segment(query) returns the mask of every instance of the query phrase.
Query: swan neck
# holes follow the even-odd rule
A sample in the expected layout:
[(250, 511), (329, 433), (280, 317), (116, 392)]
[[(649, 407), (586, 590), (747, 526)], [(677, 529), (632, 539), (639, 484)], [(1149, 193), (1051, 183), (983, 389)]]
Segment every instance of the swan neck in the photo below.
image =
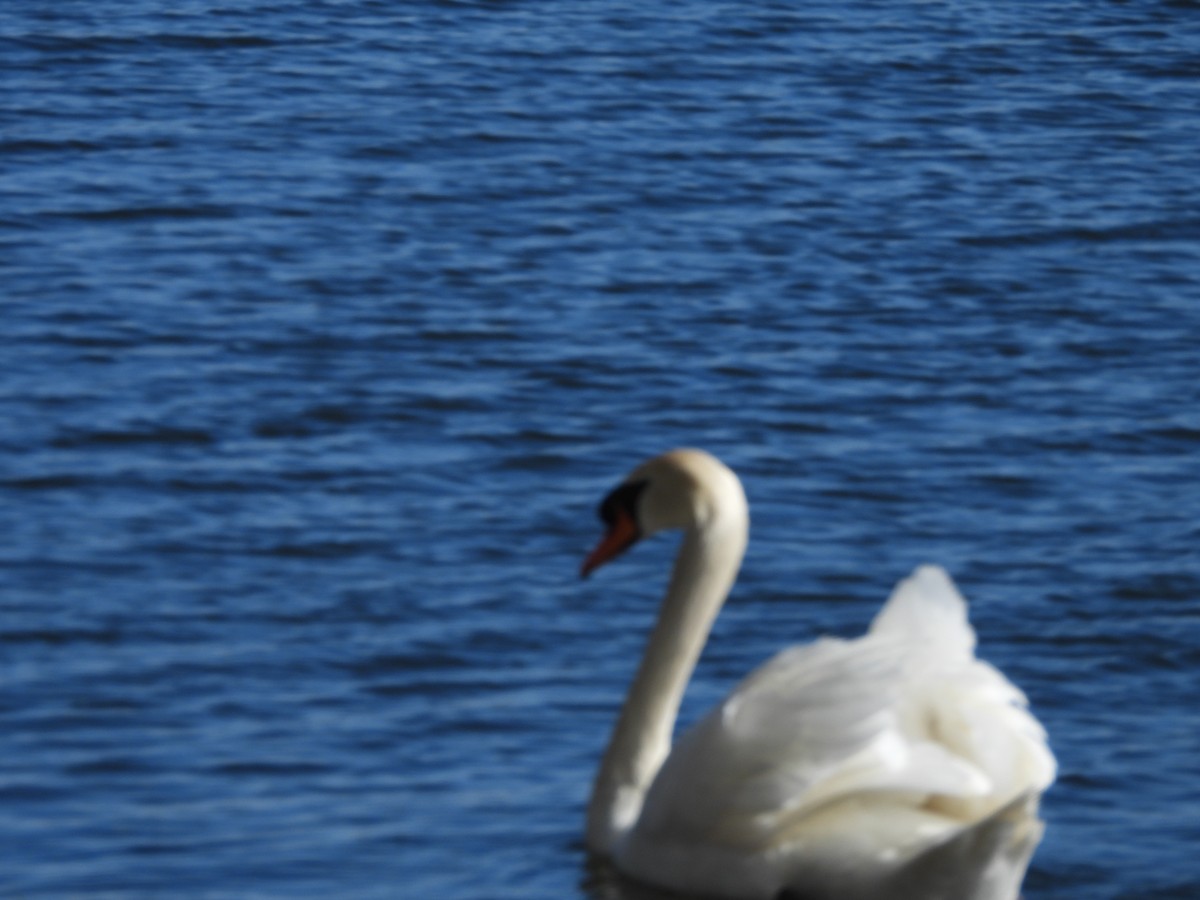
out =
[(719, 611), (736, 577), (746, 547), (748, 522), (743, 506), (732, 514), (717, 517), (701, 526), (685, 530), (658, 618), (614, 730), (596, 779), (588, 814), (588, 846), (594, 852), (609, 854), (622, 835), (635, 824), (646, 792), (670, 750), (671, 739), (683, 695)]

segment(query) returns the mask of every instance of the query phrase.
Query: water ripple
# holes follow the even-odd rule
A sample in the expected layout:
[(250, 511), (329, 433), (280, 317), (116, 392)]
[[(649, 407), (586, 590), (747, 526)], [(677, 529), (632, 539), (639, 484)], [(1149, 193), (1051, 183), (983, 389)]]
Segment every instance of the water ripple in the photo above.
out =
[(616, 3), (438, 3), (249, 4), (169, 9), (135, 0), (100, 16), (77, 5), (11, 4), (1, 12), (0, 240), (6, 304), (0, 394), (0, 666), (0, 836), (16, 863), (0, 874), (0, 893), (22, 896), (299, 896), (484, 898), (639, 897), (642, 890), (585, 866), (578, 833), (592, 771), (649, 626), (668, 548), (642, 547), (604, 582), (577, 582), (597, 498), (638, 458), (678, 443), (708, 446), (743, 473), (755, 528), (746, 566), (684, 705), (690, 719), (781, 643), (860, 631), (896, 577), (924, 559), (948, 564), (971, 598), (984, 654), (1017, 677), (1048, 726), (1063, 774), (1045, 802), (1049, 828), (1023, 891), (1028, 900), (1193, 896), (1197, 665), (1197, 314), (1196, 22), (1187, 3), (996, 5)]

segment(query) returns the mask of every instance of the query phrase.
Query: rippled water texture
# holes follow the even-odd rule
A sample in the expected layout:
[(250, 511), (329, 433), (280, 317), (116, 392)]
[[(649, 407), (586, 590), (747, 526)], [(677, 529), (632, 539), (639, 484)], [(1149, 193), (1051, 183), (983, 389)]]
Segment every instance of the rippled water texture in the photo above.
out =
[(711, 448), (743, 474), (754, 510), (751, 553), (684, 706), (690, 718), (782, 643), (861, 631), (896, 579), (922, 560), (946, 564), (972, 602), (982, 652), (1027, 690), (1062, 763), (1045, 806), (1049, 829), (1026, 882), (1025, 900), (1200, 897), (1199, 529), (1200, 336), (1200, 12), (1193, 2), (763, 2), (127, 2), (9, 3), (0, 8), (0, 344), (0, 894), (7, 896), (275, 896), (547, 900), (633, 896), (586, 866), (579, 831), (591, 774), (650, 622), (671, 544), (655, 541), (585, 584), (575, 577), (601, 493), (643, 455), (683, 443)]

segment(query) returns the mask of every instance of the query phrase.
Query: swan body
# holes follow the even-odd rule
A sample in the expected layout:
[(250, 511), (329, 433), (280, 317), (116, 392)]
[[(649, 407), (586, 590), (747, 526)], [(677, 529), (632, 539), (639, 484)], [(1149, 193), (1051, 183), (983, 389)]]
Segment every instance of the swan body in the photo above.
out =
[(748, 505), (735, 473), (704, 451), (677, 450), (640, 465), (600, 506), (609, 531), (583, 565), (584, 576), (643, 537), (670, 528), (684, 533), (659, 616), (599, 769), (588, 810), (586, 839), (589, 850), (638, 880), (699, 896), (753, 900), (785, 894), (815, 900), (1014, 900), (1044, 827), (1037, 817), (1038, 798), (1054, 779), (1056, 762), (1022, 692), (990, 665), (977, 659), (965, 604), (943, 569), (924, 565), (900, 583), (865, 635), (855, 640), (826, 639), (786, 649), (746, 677), (725, 700), (671, 744), (682, 694), (741, 563), (748, 537)]

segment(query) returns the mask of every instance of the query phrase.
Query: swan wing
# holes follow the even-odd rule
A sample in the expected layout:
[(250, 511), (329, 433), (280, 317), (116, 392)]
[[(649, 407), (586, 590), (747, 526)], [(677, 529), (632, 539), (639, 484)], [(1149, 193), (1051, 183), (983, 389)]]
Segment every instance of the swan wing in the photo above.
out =
[(756, 853), (786, 841), (819, 811), (848, 800), (878, 803), (880, 811), (925, 807), (931, 797), (946, 799), (937, 821), (951, 827), (945, 814), (982, 814), (998, 805), (1031, 781), (1048, 783), (1044, 733), (1024, 708), (1024, 696), (994, 669), (973, 658), (975, 636), (967, 621), (965, 603), (943, 570), (924, 566), (899, 585), (865, 637), (850, 641), (829, 638), (781, 652), (742, 681), (721, 704), (680, 738), (646, 795), (635, 838), (650, 845), (714, 844)]

